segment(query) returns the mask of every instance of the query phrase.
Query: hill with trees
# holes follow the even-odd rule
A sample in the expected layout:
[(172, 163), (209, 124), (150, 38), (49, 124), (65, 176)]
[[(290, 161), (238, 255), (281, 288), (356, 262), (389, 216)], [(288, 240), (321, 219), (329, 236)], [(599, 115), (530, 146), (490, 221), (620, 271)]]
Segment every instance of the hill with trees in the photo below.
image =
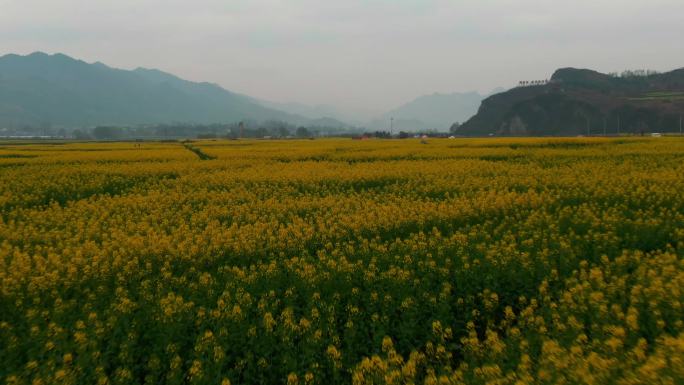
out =
[(460, 126), (454, 126), (453, 132), (460, 135), (473, 136), (501, 135), (506, 136), (527, 136), (582, 135), (680, 131), (680, 118), (684, 113), (684, 68), (665, 73), (658, 73), (651, 71), (626, 71), (621, 74), (605, 74), (586, 69), (564, 68), (556, 71), (548, 82), (536, 82), (531, 85), (522, 85), (505, 92), (490, 96), (483, 101), (477, 114)]

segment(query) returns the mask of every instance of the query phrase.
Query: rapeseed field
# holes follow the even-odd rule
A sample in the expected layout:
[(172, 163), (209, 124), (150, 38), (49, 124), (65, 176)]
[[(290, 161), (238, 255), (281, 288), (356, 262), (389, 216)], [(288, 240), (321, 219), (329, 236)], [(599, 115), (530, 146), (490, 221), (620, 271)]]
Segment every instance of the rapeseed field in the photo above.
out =
[(190, 143), (0, 143), (0, 384), (477, 384), (500, 385), (547, 384), (680, 384), (684, 382), (684, 140), (676, 138), (430, 139), (426, 145), (417, 140), (198, 141)]

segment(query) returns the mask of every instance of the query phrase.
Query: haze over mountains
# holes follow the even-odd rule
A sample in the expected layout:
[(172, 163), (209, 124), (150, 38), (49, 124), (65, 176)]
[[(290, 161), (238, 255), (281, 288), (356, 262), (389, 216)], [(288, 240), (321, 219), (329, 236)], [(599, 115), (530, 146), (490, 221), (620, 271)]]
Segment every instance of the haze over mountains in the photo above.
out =
[(8, 55), (0, 57), (0, 127), (45, 126), (84, 127), (102, 125), (127, 125), (173, 123), (209, 124), (223, 122), (278, 120), (297, 125), (330, 125), (334, 127), (346, 127), (347, 125), (332, 118), (326, 118), (325, 111), (319, 116), (291, 113), (270, 107), (276, 105), (226, 90), (215, 84), (190, 82), (159, 70), (140, 68), (131, 71), (112, 68), (102, 63), (89, 64), (62, 54), (49, 55), (37, 52), (26, 56)]
[(296, 125), (341, 128), (351, 128), (352, 124), (373, 129), (386, 129), (390, 116), (394, 117), (397, 130), (446, 129), (456, 121), (463, 121), (475, 113), (482, 97), (475, 92), (449, 95), (435, 94), (421, 97), (370, 122), (340, 112), (330, 105), (309, 106), (298, 103), (278, 103), (265, 101), (229, 91), (215, 84), (191, 82), (158, 70), (141, 68), (130, 70), (115, 69), (99, 62), (91, 64), (60, 54), (51, 55), (37, 52), (24, 56), (10, 54), (0, 57), (0, 126), (9, 128), (51, 126), (72, 128), (105, 125), (128, 125), (181, 123), (206, 124), (245, 121), (281, 121)]
[(273, 119), (297, 122), (306, 119), (259, 105), (245, 96), (228, 91), (214, 84), (189, 82), (161, 71), (140, 68), (130, 71), (111, 68), (101, 63), (89, 64), (61, 54), (49, 55), (42, 53), (35, 53), (27, 56), (7, 55), (0, 58), (0, 125), (11, 127), (29, 125), (42, 125), (77, 126), (148, 124), (176, 122), (210, 123), (251, 119)]
[[(486, 96), (473, 91), (464, 93), (457, 92), (448, 94), (437, 93), (422, 96), (384, 114), (379, 118), (372, 121), (368, 126), (373, 127), (387, 128), (391, 118), (394, 131), (408, 131), (435, 130), (443, 132), (447, 131), (454, 123), (466, 121), (476, 113), (482, 101)], [(492, 93), (500, 92), (504, 89), (496, 89)]]
[[(448, 131), (467, 136), (506, 135), (580, 135), (602, 133), (670, 132), (679, 130), (680, 117), (684, 114), (684, 69), (663, 73), (627, 73), (622, 76), (604, 74), (590, 70), (567, 68), (555, 71), (549, 83), (520, 87), (486, 97), (476, 92), (425, 95), (388, 112), (369, 122), (346, 115), (331, 106), (309, 106), (297, 103), (273, 103), (229, 91), (215, 84), (191, 82), (155, 69), (120, 70), (98, 63), (89, 64), (62, 54), (49, 55), (38, 52), (27, 56), (7, 55), (0, 57), (0, 129), (15, 129), (25, 127), (57, 127), (69, 129), (102, 126), (124, 126), (170, 124), (234, 124), (241, 121), (268, 123), (273, 121), (288, 123), (291, 131), (300, 126), (315, 128), (315, 132), (332, 133), (337, 131), (389, 131), (391, 125), (395, 134), (401, 131)], [(452, 126), (455, 122), (464, 122), (460, 127)]]
[[(255, 100), (264, 106), (313, 119), (320, 120), (321, 116), (374, 130), (386, 131), (392, 128), (396, 131), (424, 131), (428, 130), (447, 131), (455, 122), (464, 122), (475, 114), (482, 101), (486, 96), (473, 91), (462, 93), (456, 92), (447, 94), (437, 93), (421, 96), (387, 112), (373, 115), (372, 119), (364, 119), (360, 116), (340, 111), (333, 106), (325, 105), (310, 106), (299, 103), (278, 103)], [(503, 88), (499, 88), (491, 93), (502, 92)]]

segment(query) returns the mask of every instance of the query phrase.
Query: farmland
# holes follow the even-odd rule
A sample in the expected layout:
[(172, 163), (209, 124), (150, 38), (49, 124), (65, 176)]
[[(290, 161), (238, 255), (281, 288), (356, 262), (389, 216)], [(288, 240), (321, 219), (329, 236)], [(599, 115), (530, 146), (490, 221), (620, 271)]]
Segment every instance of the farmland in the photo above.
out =
[(681, 138), (520, 139), (386, 140), (221, 141), (118, 143), (0, 143), (0, 384), (340, 384), (624, 384), (681, 383), (684, 377), (684, 142)]
[(684, 99), (684, 92), (648, 92), (641, 96), (633, 98), (629, 98), (629, 100), (640, 101), (666, 100), (672, 101), (673, 100), (680, 100)]

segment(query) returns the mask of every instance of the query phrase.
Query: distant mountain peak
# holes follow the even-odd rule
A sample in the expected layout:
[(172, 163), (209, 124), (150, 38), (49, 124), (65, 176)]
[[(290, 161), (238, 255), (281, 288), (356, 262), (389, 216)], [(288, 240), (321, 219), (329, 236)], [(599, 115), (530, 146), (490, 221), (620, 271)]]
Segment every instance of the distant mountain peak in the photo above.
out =
[(76, 59), (70, 56), (60, 53), (49, 54), (41, 51), (36, 51), (32, 53), (25, 56), (15, 55), (21, 58), (31, 59), (50, 60), (54, 60), (74, 62), (78, 62), (85, 63), (84, 61)]
[[(25, 56), (28, 57), (48, 57), (52, 55), (50, 55), (44, 52), (40, 51), (35, 51)], [(15, 56), (19, 56), (21, 55), (17, 55)]]

